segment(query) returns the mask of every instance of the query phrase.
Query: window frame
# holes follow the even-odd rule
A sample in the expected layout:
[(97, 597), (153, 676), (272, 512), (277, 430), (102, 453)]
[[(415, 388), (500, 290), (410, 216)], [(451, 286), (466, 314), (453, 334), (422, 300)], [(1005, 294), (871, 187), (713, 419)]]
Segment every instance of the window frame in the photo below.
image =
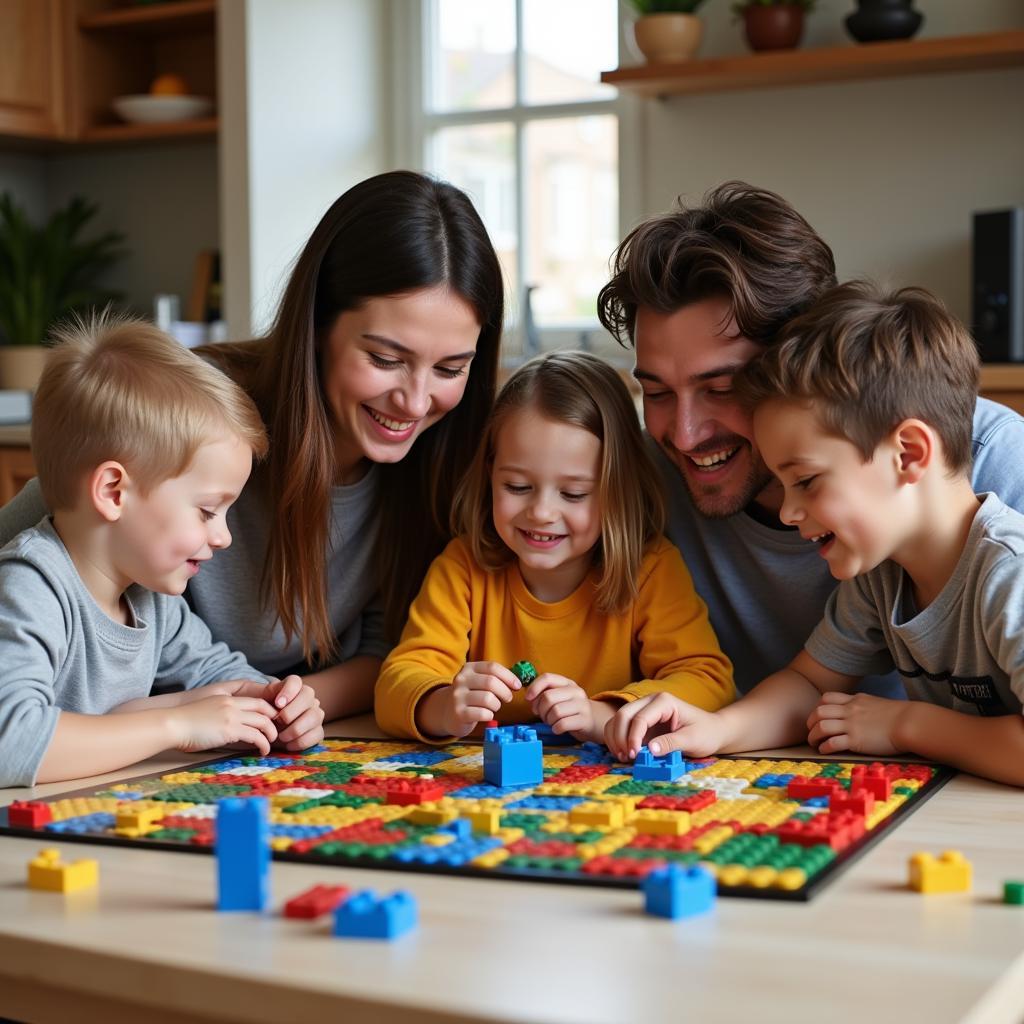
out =
[[(614, 114), (618, 122), (618, 239), (644, 216), (644, 183), (641, 160), (645, 130), (642, 101), (620, 90), (614, 98), (530, 105), (524, 103), (525, 53), (523, 46), (523, 0), (515, 0), (517, 32), (515, 98), (514, 106), (463, 111), (439, 112), (428, 110), (429, 87), (425, 41), (434, 37), (432, 20), (436, 12), (435, 0), (390, 0), (389, 12), (393, 75), (391, 147), (395, 165), (429, 170), (428, 141), (438, 128), (482, 124), (511, 124), (516, 143), (516, 201), (517, 275), (520, 285), (520, 295), (507, 295), (507, 308), (514, 313), (514, 320), (507, 321), (503, 349), (512, 364), (534, 353), (526, 351), (521, 312), (527, 247), (523, 243), (526, 205), (524, 164), (526, 126), (531, 122), (597, 114)], [(553, 326), (538, 325), (540, 349), (578, 348), (583, 344), (625, 366), (633, 360), (598, 323), (595, 308), (594, 318)], [(618, 7), (619, 56), (628, 51), (626, 38), (632, 24)]]

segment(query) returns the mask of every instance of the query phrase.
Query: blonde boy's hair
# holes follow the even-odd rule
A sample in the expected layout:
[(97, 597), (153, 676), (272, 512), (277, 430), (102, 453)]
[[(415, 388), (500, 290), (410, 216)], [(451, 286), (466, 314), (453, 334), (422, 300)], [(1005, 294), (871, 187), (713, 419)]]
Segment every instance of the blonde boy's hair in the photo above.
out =
[(257, 459), (267, 453), (267, 435), (254, 403), (237, 384), (147, 321), (106, 312), (60, 325), (52, 333), (55, 346), (49, 354), (33, 403), (31, 447), (44, 500), (50, 510), (73, 507), (78, 498), (83, 476), (108, 459), (124, 464), (144, 494), (162, 481), (185, 473), (199, 448), (219, 432), (234, 434), (249, 446)]
[(740, 402), (750, 409), (771, 399), (811, 403), (821, 425), (829, 434), (853, 442), (865, 461), (870, 460), (880, 442), (905, 419), (916, 418), (930, 425), (940, 438), (947, 467), (952, 475), (967, 473), (971, 467), (973, 417), (979, 382), (979, 359), (973, 337), (936, 297), (923, 288), (907, 287), (887, 294), (868, 282), (854, 280), (825, 292), (812, 307), (784, 327), (777, 342), (754, 359), (734, 378), (733, 389)]
[(573, 350), (538, 356), (519, 368), (501, 389), (477, 452), (455, 496), (452, 518), (453, 533), (466, 535), (476, 562), (490, 572), (509, 564), (515, 557), (498, 535), (493, 522), (491, 476), (498, 434), (513, 413), (530, 407), (546, 418), (584, 429), (602, 441), (597, 489), (601, 504), (602, 533), (594, 551), (594, 564), (603, 568), (595, 605), (605, 613), (622, 613), (636, 597), (639, 568), (647, 546), (663, 531), (665, 514), (660, 479), (644, 443), (637, 412), (627, 388), (615, 369), (598, 357)]

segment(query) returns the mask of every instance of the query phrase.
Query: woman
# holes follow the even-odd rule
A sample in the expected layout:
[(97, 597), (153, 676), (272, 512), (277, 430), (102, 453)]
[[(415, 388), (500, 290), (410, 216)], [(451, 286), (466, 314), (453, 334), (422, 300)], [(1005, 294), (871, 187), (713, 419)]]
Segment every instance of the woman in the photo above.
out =
[[(413, 172), (389, 172), (359, 183), (339, 198), (322, 218), (296, 262), (270, 334), (260, 341), (210, 347), (202, 352), (247, 388), (260, 408), (271, 438), (270, 458), (257, 471), (227, 517), (234, 544), (217, 555), (190, 584), (187, 598), (217, 638), (244, 652), (253, 665), (275, 676), (297, 671), (316, 690), (328, 720), (369, 710), (380, 661), (399, 631), (428, 565), (446, 543), (452, 493), (474, 450), (493, 400), (503, 313), (501, 268), (479, 217), (462, 191)], [(47, 514), (34, 481), (0, 512), (0, 544)]]

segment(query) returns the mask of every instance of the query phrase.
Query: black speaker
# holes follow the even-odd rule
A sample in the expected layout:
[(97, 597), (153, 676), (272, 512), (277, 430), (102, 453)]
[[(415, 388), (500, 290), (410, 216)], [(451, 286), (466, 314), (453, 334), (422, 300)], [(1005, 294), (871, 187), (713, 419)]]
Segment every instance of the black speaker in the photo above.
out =
[(1024, 207), (1005, 210), (975, 213), (973, 219), (973, 331), (983, 362), (1024, 362)]

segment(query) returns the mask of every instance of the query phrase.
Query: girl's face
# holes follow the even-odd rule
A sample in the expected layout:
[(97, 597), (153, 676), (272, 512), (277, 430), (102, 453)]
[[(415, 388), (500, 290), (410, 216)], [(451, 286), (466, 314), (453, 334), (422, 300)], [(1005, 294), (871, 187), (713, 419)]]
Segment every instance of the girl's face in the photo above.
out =
[(323, 392), (335, 425), (336, 482), (349, 483), (361, 476), (364, 461), (391, 463), (404, 459), (417, 437), (452, 409), (462, 399), (481, 328), (474, 309), (463, 299), (441, 286), (400, 295), (368, 298), (358, 309), (338, 314), (323, 347), (321, 373)]
[(558, 601), (572, 593), (585, 578), (592, 564), (592, 551), (601, 535), (601, 505), (599, 491), (601, 443), (597, 437), (582, 428), (547, 418), (534, 408), (526, 407), (508, 416), (497, 435), (491, 480), (493, 497), (492, 512), (496, 532), (516, 556), (527, 588), (542, 601)]

